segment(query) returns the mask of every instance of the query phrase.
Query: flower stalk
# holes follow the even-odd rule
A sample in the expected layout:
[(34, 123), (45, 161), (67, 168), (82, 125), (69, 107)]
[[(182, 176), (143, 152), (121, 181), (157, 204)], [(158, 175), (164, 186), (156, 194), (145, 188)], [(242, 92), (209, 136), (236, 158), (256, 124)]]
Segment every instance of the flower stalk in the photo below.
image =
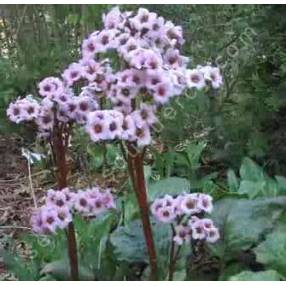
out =
[(151, 271), (150, 276), (150, 280), (157, 280), (157, 260), (155, 247), (151, 225), (149, 215), (149, 209), (147, 199), (146, 185), (145, 185), (143, 160), (144, 154), (143, 152), (138, 152), (135, 147), (128, 143), (128, 166), (129, 172), (132, 182), (137, 200), (141, 214), (141, 218), (146, 245), (149, 258), (150, 268)]
[[(62, 189), (67, 187), (67, 182), (68, 168), (66, 160), (66, 149), (68, 140), (66, 140), (67, 137), (63, 139), (63, 133), (59, 125), (60, 124), (56, 124), (53, 139), (53, 144), (54, 152), (56, 156), (56, 161), (58, 170), (57, 174), (58, 188)], [(67, 239), (68, 243), (68, 251), (70, 266), (70, 270), (71, 280), (76, 281), (80, 280), (79, 279), (78, 262), (77, 251), (76, 236), (73, 222), (71, 221), (68, 225), (66, 232)]]

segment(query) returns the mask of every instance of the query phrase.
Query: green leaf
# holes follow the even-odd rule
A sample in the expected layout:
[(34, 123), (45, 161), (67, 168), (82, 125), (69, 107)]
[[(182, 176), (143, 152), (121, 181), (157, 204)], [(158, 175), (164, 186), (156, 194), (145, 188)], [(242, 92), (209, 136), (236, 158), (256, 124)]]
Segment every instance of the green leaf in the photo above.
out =
[(100, 145), (96, 145), (92, 144), (94, 145), (87, 145), (87, 152), (90, 156), (91, 163), (93, 168), (97, 169), (98, 168), (102, 166), (104, 159), (104, 146)]
[(262, 168), (249, 158), (247, 158), (247, 157), (243, 159), (242, 164), (240, 168), (240, 175), (241, 179), (246, 180), (252, 181), (256, 181), (263, 180), (264, 178), (264, 174)]
[(146, 165), (144, 165), (144, 176), (146, 184), (148, 184), (149, 181), (152, 175), (152, 168), (150, 166)]
[(136, 220), (132, 222), (127, 226), (122, 226), (116, 229), (111, 235), (110, 240), (115, 249), (114, 250), (116, 256), (119, 261), (136, 262), (148, 262), (147, 252), (144, 239), (142, 226), (140, 220)]
[(140, 212), (135, 194), (133, 193), (135, 192), (131, 192), (127, 193), (125, 198), (124, 199), (124, 223), (127, 224), (133, 220), (134, 219), (139, 217), (140, 213)]
[(221, 281), (229, 280), (230, 278), (240, 272), (248, 270), (247, 266), (239, 262), (231, 262), (226, 265), (226, 266), (223, 270), (218, 280)]
[(152, 183), (148, 186), (148, 197), (149, 201), (153, 201), (154, 199), (167, 194), (176, 195), (174, 194), (179, 194), (183, 192), (189, 192), (190, 188), (190, 184), (188, 180), (183, 178), (175, 177), (171, 177)]
[(262, 263), (277, 271), (286, 277), (286, 259), (285, 261), (286, 253), (286, 232), (284, 231), (277, 231), (267, 235), (267, 236), (265, 240), (257, 247), (256, 246), (255, 251), (256, 257), (258, 262)]
[(275, 176), (275, 178), (277, 182), (278, 188), (280, 192), (285, 192), (286, 190), (286, 178), (282, 176)]
[[(114, 251), (118, 260), (121, 261), (126, 261), (130, 263), (142, 262), (149, 263), (147, 252), (141, 221), (139, 220), (135, 220), (128, 225), (129, 226), (119, 227), (111, 236), (111, 242), (115, 249)], [(157, 251), (158, 269), (159, 276), (164, 280), (166, 278), (168, 266), (169, 258), (169, 250), (171, 238), (171, 230), (169, 225), (159, 224), (153, 223), (153, 233), (155, 245)]]
[(214, 254), (222, 258), (226, 261), (236, 258), (241, 251), (249, 249), (253, 244), (259, 242), (261, 235), (273, 228), (275, 223), (286, 209), (286, 197), (277, 197), (275, 198), (261, 198), (253, 200), (238, 198), (224, 198), (215, 203), (212, 217), (219, 228), (220, 232), (221, 238), (216, 244), (210, 246)]
[(264, 271), (255, 272), (249, 271), (244, 271), (229, 278), (230, 281), (280, 281), (283, 277), (277, 271), (273, 270), (268, 270)]
[(205, 148), (206, 148), (207, 144), (204, 142), (200, 142), (196, 144), (192, 143), (191, 143), (186, 147), (186, 151), (189, 162), (191, 166), (192, 170), (196, 170), (200, 165), (199, 161), (202, 153)]
[(250, 199), (251, 197), (251, 199), (255, 197), (260, 193), (262, 193), (266, 184), (266, 182), (264, 181), (257, 181), (259, 182), (244, 180), (242, 181), (241, 182), (238, 191), (239, 194), (247, 194)]
[(95, 279), (98, 280), (108, 280), (112, 279), (115, 271), (115, 262), (109, 241), (109, 235), (111, 230), (117, 223), (118, 218), (116, 213), (112, 211), (101, 215), (93, 219), (87, 221), (78, 216), (74, 219), (77, 232), (77, 242), (79, 246), (79, 263), (83, 268), (84, 271), (83, 274), (87, 272), (92, 272)]
[(235, 172), (231, 169), (230, 168), (227, 172), (227, 179), (228, 185), (230, 189), (231, 192), (236, 192), (238, 190), (239, 184), (238, 178), (236, 177)]
[(20, 280), (25, 281), (33, 281), (38, 280), (40, 276), (39, 271), (39, 265), (33, 261), (26, 261), (15, 253), (10, 253), (7, 251), (0, 251), (0, 255), (3, 259), (3, 261), (5, 265), (10, 272), (14, 273), (16, 277)]
[(118, 155), (118, 150), (116, 146), (112, 144), (106, 144), (105, 146), (106, 150), (105, 153), (106, 151), (106, 156), (107, 162), (109, 165), (113, 165), (116, 160), (116, 159)]
[[(40, 273), (42, 275), (46, 275), (51, 276), (57, 280), (65, 281), (71, 279), (70, 268), (69, 261), (67, 260), (58, 260), (47, 264), (44, 266)], [(79, 274), (80, 280), (85, 281), (89, 281), (94, 280), (94, 277), (93, 272), (86, 267), (79, 265)]]

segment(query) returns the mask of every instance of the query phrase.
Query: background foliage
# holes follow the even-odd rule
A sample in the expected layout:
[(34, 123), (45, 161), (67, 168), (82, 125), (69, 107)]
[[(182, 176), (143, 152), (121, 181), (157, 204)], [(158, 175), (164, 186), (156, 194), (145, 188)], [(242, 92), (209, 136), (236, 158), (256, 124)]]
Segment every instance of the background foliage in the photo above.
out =
[[(285, 44), (286, 6), (271, 5), (147, 5), (148, 8), (183, 26), (186, 40), (185, 53), (192, 57), (194, 65), (208, 61), (219, 64), (223, 70), (225, 83), (223, 91), (217, 96), (213, 94), (207, 97), (197, 94), (191, 99), (182, 99), (180, 106), (173, 104), (177, 111), (175, 119), (169, 120), (167, 129), (162, 134), (166, 142), (172, 140), (171, 144), (175, 144), (185, 139), (203, 138), (210, 142), (208, 148), (210, 165), (214, 162), (239, 167), (242, 158), (246, 155), (253, 157), (268, 168), (272, 173), (282, 173), (285, 169), (285, 148), (283, 143), (285, 138), (285, 108), (286, 100), (285, 89), (286, 63)], [(78, 48), (83, 38), (101, 25), (101, 15), (111, 7), (108, 5), (1, 5), (1, 13), (0, 32), (1, 36), (0, 83), (0, 132), (12, 132), (14, 127), (8, 126), (5, 116), (5, 108), (11, 99), (36, 91), (36, 82), (48, 75), (57, 73), (68, 63), (78, 58)], [(122, 5), (126, 8), (135, 10), (138, 5)], [(184, 112), (180, 111), (183, 105)], [(184, 128), (175, 128), (180, 125)]]

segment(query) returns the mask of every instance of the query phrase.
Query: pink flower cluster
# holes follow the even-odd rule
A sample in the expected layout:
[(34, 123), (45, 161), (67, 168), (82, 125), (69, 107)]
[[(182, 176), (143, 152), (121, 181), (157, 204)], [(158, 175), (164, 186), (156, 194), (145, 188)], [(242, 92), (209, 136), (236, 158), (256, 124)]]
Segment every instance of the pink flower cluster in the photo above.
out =
[[(16, 123), (25, 122), (34, 122), (37, 126), (40, 135), (48, 135), (53, 129), (56, 123), (70, 123), (75, 122), (82, 124), (86, 122), (87, 116), (88, 113), (98, 109), (98, 102), (96, 96), (91, 88), (83, 90), (79, 96), (75, 96), (71, 90), (67, 88), (63, 89), (63, 84), (58, 78), (47, 78), (40, 83), (40, 94), (45, 97), (40, 100), (36, 100), (30, 95), (24, 98), (16, 100), (15, 102), (10, 104), (7, 110), (7, 114), (10, 120)], [(59, 87), (59, 83), (61, 83), (61, 87)], [(51, 92), (47, 90), (53, 90)]]
[(194, 193), (190, 194), (184, 194), (174, 197), (166, 194), (163, 198), (159, 198), (154, 201), (151, 206), (151, 212), (158, 221), (164, 223), (175, 223), (175, 230), (176, 234), (174, 237), (175, 242), (180, 245), (184, 242), (188, 242), (192, 239), (198, 240), (205, 240), (209, 242), (216, 242), (219, 238), (219, 234), (218, 230), (214, 225), (212, 220), (208, 218), (201, 218), (206, 213), (211, 213), (213, 208), (212, 197), (206, 194), (198, 193)]
[(64, 229), (72, 220), (72, 214), (75, 210), (82, 215), (87, 216), (95, 216), (104, 212), (108, 209), (115, 208), (114, 198), (109, 189), (102, 190), (97, 187), (95, 187), (82, 191), (74, 192), (67, 188), (60, 190), (56, 190), (50, 189), (47, 193), (45, 205), (35, 210), (31, 218), (31, 222), (33, 231), (39, 234), (49, 234), (54, 233), (59, 229)]
[(15, 103), (10, 103), (8, 108), (7, 111), (7, 115), (10, 120), (16, 123), (19, 123), (23, 121), (31, 121), (35, 120), (38, 116), (39, 115), (40, 107), (39, 103), (30, 95), (28, 95), (28, 96), (22, 99), (18, 99)]
[(141, 102), (140, 109), (136, 110), (125, 116), (120, 111), (114, 110), (110, 110), (96, 111), (89, 113), (87, 121), (86, 129), (90, 136), (93, 141), (118, 139), (132, 141), (136, 141), (138, 146), (142, 146), (150, 144), (151, 140), (150, 126), (155, 123), (157, 119), (155, 115), (155, 110), (152, 106), (142, 103)]
[[(11, 120), (17, 123), (24, 121), (35, 121), (42, 135), (48, 134), (53, 128), (55, 121), (66, 123), (75, 122), (85, 125), (85, 128), (93, 141), (117, 139), (131, 141), (140, 146), (151, 144), (151, 132), (154, 125), (158, 121), (155, 114), (161, 106), (168, 103), (171, 98), (183, 94), (185, 90), (194, 88), (199, 89), (209, 86), (213, 88), (219, 88), (222, 84), (222, 77), (218, 68), (210, 65), (196, 67), (192, 69), (188, 68), (189, 59), (181, 54), (181, 49), (184, 42), (182, 28), (146, 9), (140, 7), (137, 12), (121, 12), (117, 6), (108, 13), (103, 16), (104, 28), (89, 35), (82, 43), (81, 52), (82, 58), (77, 62), (72, 63), (63, 71), (61, 78), (53, 77), (48, 77), (39, 82), (39, 95), (45, 98), (41, 101), (37, 101), (31, 98), (20, 99), (10, 105), (6, 113)], [(114, 68), (106, 52), (113, 50), (117, 56), (115, 62), (121, 68)], [(102, 98), (109, 110), (104, 109), (98, 98)], [(79, 95), (74, 91), (83, 88)]]

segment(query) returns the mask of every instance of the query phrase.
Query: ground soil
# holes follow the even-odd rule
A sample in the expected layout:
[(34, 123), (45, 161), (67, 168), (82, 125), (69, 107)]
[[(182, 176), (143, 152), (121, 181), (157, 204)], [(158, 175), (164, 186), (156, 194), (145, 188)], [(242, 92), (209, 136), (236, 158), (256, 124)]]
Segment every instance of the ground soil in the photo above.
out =
[[(0, 136), (0, 249), (5, 247), (6, 237), (16, 237), (19, 233), (23, 231), (22, 227), (28, 227), (29, 223), (29, 217), (33, 207), (33, 203), (29, 194), (27, 171), (27, 163), (25, 159), (21, 154), (22, 139), (13, 135), (9, 136)], [(0, 256), (0, 274), (6, 271)]]

